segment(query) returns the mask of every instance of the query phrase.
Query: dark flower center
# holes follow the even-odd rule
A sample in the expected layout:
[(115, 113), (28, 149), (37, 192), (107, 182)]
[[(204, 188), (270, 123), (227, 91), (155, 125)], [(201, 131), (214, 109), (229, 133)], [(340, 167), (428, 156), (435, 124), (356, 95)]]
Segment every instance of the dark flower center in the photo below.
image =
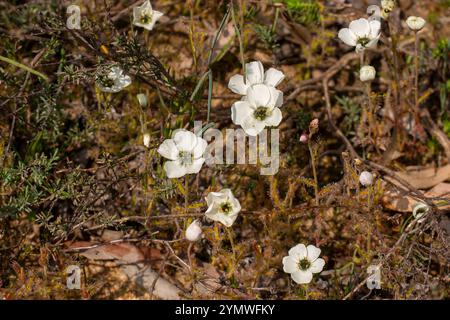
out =
[(112, 79), (107, 75), (99, 75), (97, 78), (97, 80), (102, 86), (107, 87), (112, 87), (114, 84), (114, 80)]
[(370, 41), (370, 39), (366, 37), (362, 37), (364, 38), (359, 38), (357, 42), (359, 44), (363, 46), (364, 48)]
[(152, 20), (152, 16), (148, 14), (143, 14), (140, 19), (140, 22), (143, 24), (147, 24), (151, 22)]
[(183, 165), (190, 165), (193, 163), (194, 157), (193, 159), (193, 154), (189, 152), (185, 151), (180, 151), (178, 156), (179, 156), (180, 163)]
[(228, 202), (225, 202), (220, 204), (220, 211), (225, 214), (229, 214), (230, 213), (232, 209), (232, 205)]
[(309, 269), (311, 265), (310, 261), (308, 259), (304, 258), (305, 259), (300, 260), (298, 264), (299, 269), (304, 270), (304, 271)]
[(254, 116), (257, 120), (261, 121), (265, 119), (269, 116), (269, 109), (265, 107), (259, 107), (255, 110), (254, 115)]

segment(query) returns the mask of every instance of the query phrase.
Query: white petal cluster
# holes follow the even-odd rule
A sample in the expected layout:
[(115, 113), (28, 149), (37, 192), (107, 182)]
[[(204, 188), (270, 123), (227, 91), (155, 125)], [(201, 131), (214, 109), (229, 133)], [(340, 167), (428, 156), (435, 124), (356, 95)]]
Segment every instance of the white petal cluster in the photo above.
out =
[(133, 8), (133, 24), (140, 27), (144, 28), (148, 30), (152, 30), (155, 24), (164, 14), (158, 11), (153, 10), (152, 6), (149, 0), (147, 0), (143, 5)]
[(359, 177), (359, 182), (362, 184), (360, 185), (366, 186), (364, 187), (371, 186), (373, 183), (373, 177), (372, 173), (371, 173), (367, 171), (362, 171)]
[(195, 220), (190, 224), (186, 230), (185, 235), (187, 240), (193, 242), (195, 242), (201, 239), (202, 233), (202, 226), (200, 222), (201, 221)]
[(415, 16), (411, 16), (407, 18), (406, 23), (411, 30), (416, 31), (416, 32), (421, 30), (425, 26), (426, 22), (423, 18)]
[(124, 74), (121, 68), (117, 66), (112, 66), (106, 74), (101, 74), (97, 75), (96, 82), (97, 87), (103, 92), (114, 93), (120, 92), (123, 89), (131, 84), (131, 80), (130, 76)]
[(339, 31), (338, 36), (344, 43), (348, 45), (356, 48), (356, 52), (361, 52), (368, 48), (372, 48), (376, 47), (380, 37), (380, 31), (381, 25), (380, 21), (376, 20), (372, 20), (370, 21), (364, 18), (360, 18), (360, 19), (352, 21), (349, 26), (349, 28), (344, 28)]
[(278, 126), (282, 119), (282, 114), (280, 108), (283, 103), (283, 93), (275, 88), (285, 77), (281, 71), (271, 68), (264, 72), (264, 67), (260, 61), (255, 61), (246, 64), (245, 77), (245, 81), (243, 75), (235, 75), (230, 78), (228, 86), (232, 92), (243, 95), (241, 101), (235, 102), (232, 107), (232, 122), (241, 126), (248, 135), (253, 136), (257, 136), (266, 126)]
[(363, 66), (360, 70), (360, 80), (363, 82), (373, 81), (374, 80), (376, 75), (376, 71), (374, 67), (372, 66)]
[(311, 282), (314, 273), (320, 273), (323, 269), (325, 262), (322, 258), (319, 258), (321, 250), (313, 245), (308, 245), (307, 247), (303, 244), (298, 244), (289, 250), (288, 255), (282, 259), (283, 267), (284, 272), (289, 273), (294, 281), (298, 284), (307, 284)]
[(238, 200), (234, 196), (230, 189), (224, 189), (219, 192), (210, 192), (206, 198), (208, 208), (205, 214), (208, 218), (214, 221), (218, 221), (227, 227), (231, 227), (234, 222), (237, 218), (238, 214), (241, 210), (241, 206)]
[(175, 132), (172, 139), (165, 140), (158, 148), (158, 153), (170, 160), (164, 163), (164, 168), (168, 178), (179, 178), (187, 174), (192, 174), (197, 173), (201, 170), (202, 166), (205, 161), (204, 154), (208, 143), (202, 138), (187, 130), (182, 129)]

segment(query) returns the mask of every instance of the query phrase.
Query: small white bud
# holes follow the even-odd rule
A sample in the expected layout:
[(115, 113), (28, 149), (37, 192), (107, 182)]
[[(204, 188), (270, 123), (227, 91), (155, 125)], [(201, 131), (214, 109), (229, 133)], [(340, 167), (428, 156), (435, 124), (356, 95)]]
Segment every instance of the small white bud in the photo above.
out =
[(419, 31), (425, 26), (426, 22), (423, 18), (414, 16), (411, 16), (407, 18), (406, 23), (411, 30), (415, 31)]
[(150, 146), (150, 142), (151, 138), (149, 133), (145, 133), (143, 136), (143, 143), (145, 147), (149, 148)]
[(423, 203), (419, 203), (415, 205), (413, 209), (413, 217), (418, 220), (419, 224), (421, 221), (422, 223), (424, 219), (420, 219), (428, 212), (429, 208), (429, 206)]
[(371, 173), (367, 171), (362, 171), (359, 178), (359, 181), (362, 185), (366, 187), (372, 185), (373, 183), (373, 177), (372, 173)]
[(142, 108), (146, 107), (148, 104), (148, 99), (146, 94), (145, 94), (139, 93), (141, 94), (137, 94), (137, 96), (136, 96), (138, 100), (139, 104)]
[(192, 242), (196, 242), (196, 241), (200, 240), (202, 233), (201, 224), (198, 220), (194, 220), (187, 228), (185, 233), (186, 239)]
[(363, 66), (360, 70), (360, 80), (363, 82), (371, 81), (375, 79), (376, 73), (376, 71), (374, 67), (372, 66)]

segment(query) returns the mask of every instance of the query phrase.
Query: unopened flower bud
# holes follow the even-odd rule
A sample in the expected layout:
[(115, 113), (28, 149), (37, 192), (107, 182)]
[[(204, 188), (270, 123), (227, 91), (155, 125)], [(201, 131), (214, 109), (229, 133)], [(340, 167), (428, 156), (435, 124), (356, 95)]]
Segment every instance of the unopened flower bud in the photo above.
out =
[(143, 143), (145, 147), (149, 148), (150, 146), (150, 142), (151, 138), (149, 133), (145, 133), (143, 136)]
[(194, 220), (187, 228), (185, 233), (186, 239), (192, 242), (196, 242), (196, 241), (200, 240), (202, 233), (201, 224), (198, 220)]
[(410, 29), (417, 32), (418, 31), (419, 31), (425, 26), (426, 22), (423, 18), (414, 16), (411, 16), (407, 18), (406, 23)]
[(395, 6), (395, 0), (382, 0), (381, 3), (381, 15), (383, 19), (387, 20), (387, 17), (388, 19), (390, 13), (394, 10)]
[(136, 96), (138, 100), (139, 104), (142, 108), (146, 107), (148, 104), (148, 99), (146, 94), (145, 94), (139, 93), (141, 94), (137, 94), (137, 96)]
[(362, 171), (359, 178), (359, 182), (362, 183), (360, 184), (366, 187), (372, 185), (373, 183), (373, 177), (372, 173), (371, 173), (367, 171)]
[(374, 67), (372, 66), (363, 66), (360, 70), (360, 79), (362, 82), (366, 82), (374, 80), (376, 75), (376, 71)]
[(319, 120), (317, 119), (315, 119), (311, 121), (309, 127), (310, 134), (311, 136), (318, 132), (319, 128)]
[(300, 138), (300, 142), (306, 144), (308, 142), (309, 138), (307, 134), (303, 133)]

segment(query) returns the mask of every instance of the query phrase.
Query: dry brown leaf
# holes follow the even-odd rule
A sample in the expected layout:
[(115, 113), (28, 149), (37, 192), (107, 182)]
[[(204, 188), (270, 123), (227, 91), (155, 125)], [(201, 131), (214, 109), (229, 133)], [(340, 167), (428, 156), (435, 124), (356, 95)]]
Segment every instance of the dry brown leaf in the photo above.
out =
[[(411, 169), (405, 172), (396, 172), (398, 176), (406, 181), (416, 189), (428, 189), (433, 187), (444, 181), (450, 180), (450, 164), (439, 168), (417, 168)], [(398, 182), (393, 179), (389, 177), (385, 177), (385, 179), (398, 186)]]

